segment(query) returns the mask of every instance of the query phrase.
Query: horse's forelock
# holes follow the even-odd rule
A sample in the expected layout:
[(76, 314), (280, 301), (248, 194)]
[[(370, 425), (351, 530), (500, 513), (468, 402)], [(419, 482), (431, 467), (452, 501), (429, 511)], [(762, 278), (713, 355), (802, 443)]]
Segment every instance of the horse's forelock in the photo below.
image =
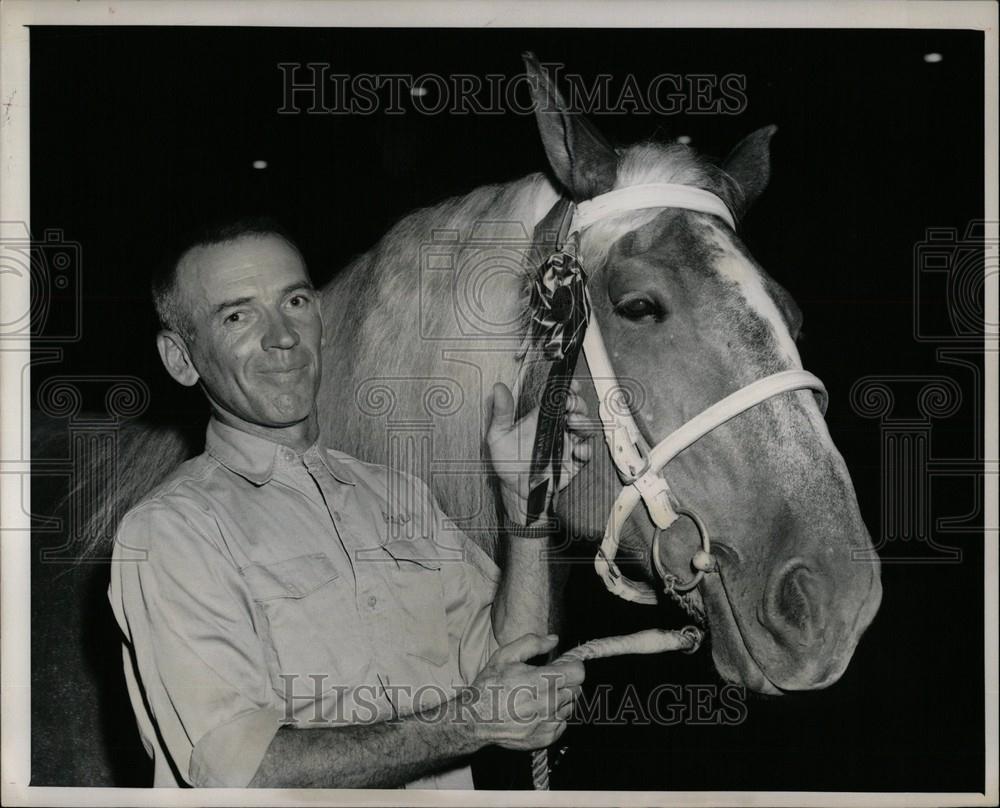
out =
[[(742, 208), (743, 192), (738, 183), (721, 168), (709, 161), (687, 146), (679, 144), (663, 144), (650, 141), (632, 145), (621, 153), (613, 190), (651, 183), (673, 183), (686, 185), (708, 191), (718, 196), (734, 211)], [(581, 243), (581, 247), (585, 265), (595, 271), (606, 263), (610, 248), (622, 235), (637, 229), (658, 216), (663, 209), (652, 208), (620, 213), (598, 222), (587, 229)]]
[(689, 147), (681, 144), (664, 144), (648, 141), (630, 146), (621, 153), (614, 188), (619, 188), (648, 183), (675, 183), (693, 186), (716, 194), (733, 209), (737, 209), (743, 200), (743, 192), (738, 183), (721, 168), (708, 160)]

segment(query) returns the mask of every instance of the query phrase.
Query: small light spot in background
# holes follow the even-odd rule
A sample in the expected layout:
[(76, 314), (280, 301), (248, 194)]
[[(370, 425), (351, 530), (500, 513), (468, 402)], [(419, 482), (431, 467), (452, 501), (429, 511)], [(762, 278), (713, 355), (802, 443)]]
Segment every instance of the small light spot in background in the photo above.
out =
[(412, 97), (421, 97), (426, 96), (427, 92), (427, 87), (415, 85), (410, 87), (410, 93)]
[(932, 52), (924, 54), (923, 59), (926, 63), (938, 63), (943, 61), (943, 57), (941, 53)]
[(681, 135), (676, 138), (676, 142), (683, 145), (689, 145), (691, 142), (691, 137), (687, 135)]
[(268, 165), (267, 161), (263, 160), (254, 160), (252, 166), (255, 169), (260, 170), (267, 169)]

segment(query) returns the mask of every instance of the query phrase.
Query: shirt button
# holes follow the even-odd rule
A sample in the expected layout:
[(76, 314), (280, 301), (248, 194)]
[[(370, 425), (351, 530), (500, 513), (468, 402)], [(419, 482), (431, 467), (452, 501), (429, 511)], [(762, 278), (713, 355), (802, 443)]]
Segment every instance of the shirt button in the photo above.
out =
[(290, 462), (294, 460), (294, 452), (288, 448), (283, 448), (283, 456), (286, 461)]
[(373, 595), (370, 595), (367, 601), (369, 607), (374, 608), (377, 603), (377, 597)]
[(334, 510), (333, 513), (333, 518), (338, 520), (341, 519), (341, 514), (338, 510)]

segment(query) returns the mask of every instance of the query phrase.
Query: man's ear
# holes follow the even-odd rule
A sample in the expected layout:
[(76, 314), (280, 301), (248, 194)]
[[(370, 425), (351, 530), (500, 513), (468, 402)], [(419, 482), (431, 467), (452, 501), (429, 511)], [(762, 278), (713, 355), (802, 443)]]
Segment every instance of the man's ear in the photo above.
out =
[(193, 386), (198, 382), (200, 377), (192, 362), (189, 350), (183, 337), (175, 331), (169, 330), (161, 330), (157, 336), (157, 347), (164, 366), (173, 379), (185, 386)]

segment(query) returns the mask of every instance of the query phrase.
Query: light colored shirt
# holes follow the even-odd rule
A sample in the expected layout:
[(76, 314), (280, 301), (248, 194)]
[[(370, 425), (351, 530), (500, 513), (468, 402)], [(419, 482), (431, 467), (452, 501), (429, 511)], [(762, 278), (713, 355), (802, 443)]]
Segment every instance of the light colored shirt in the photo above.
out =
[[(125, 637), (123, 648), (127, 686), (143, 742), (154, 763), (154, 784), (239, 787), (249, 784), (277, 730), (286, 724), (301, 729), (380, 721), (435, 706), (472, 681), (498, 646), (491, 624), (491, 607), (500, 573), (493, 561), (443, 514), (426, 485), (418, 479), (315, 445), (303, 453), (212, 421), (208, 426), (205, 453), (183, 464), (123, 519), (115, 541), (108, 598)], [(411, 788), (473, 787), (468, 766), (410, 784)]]

